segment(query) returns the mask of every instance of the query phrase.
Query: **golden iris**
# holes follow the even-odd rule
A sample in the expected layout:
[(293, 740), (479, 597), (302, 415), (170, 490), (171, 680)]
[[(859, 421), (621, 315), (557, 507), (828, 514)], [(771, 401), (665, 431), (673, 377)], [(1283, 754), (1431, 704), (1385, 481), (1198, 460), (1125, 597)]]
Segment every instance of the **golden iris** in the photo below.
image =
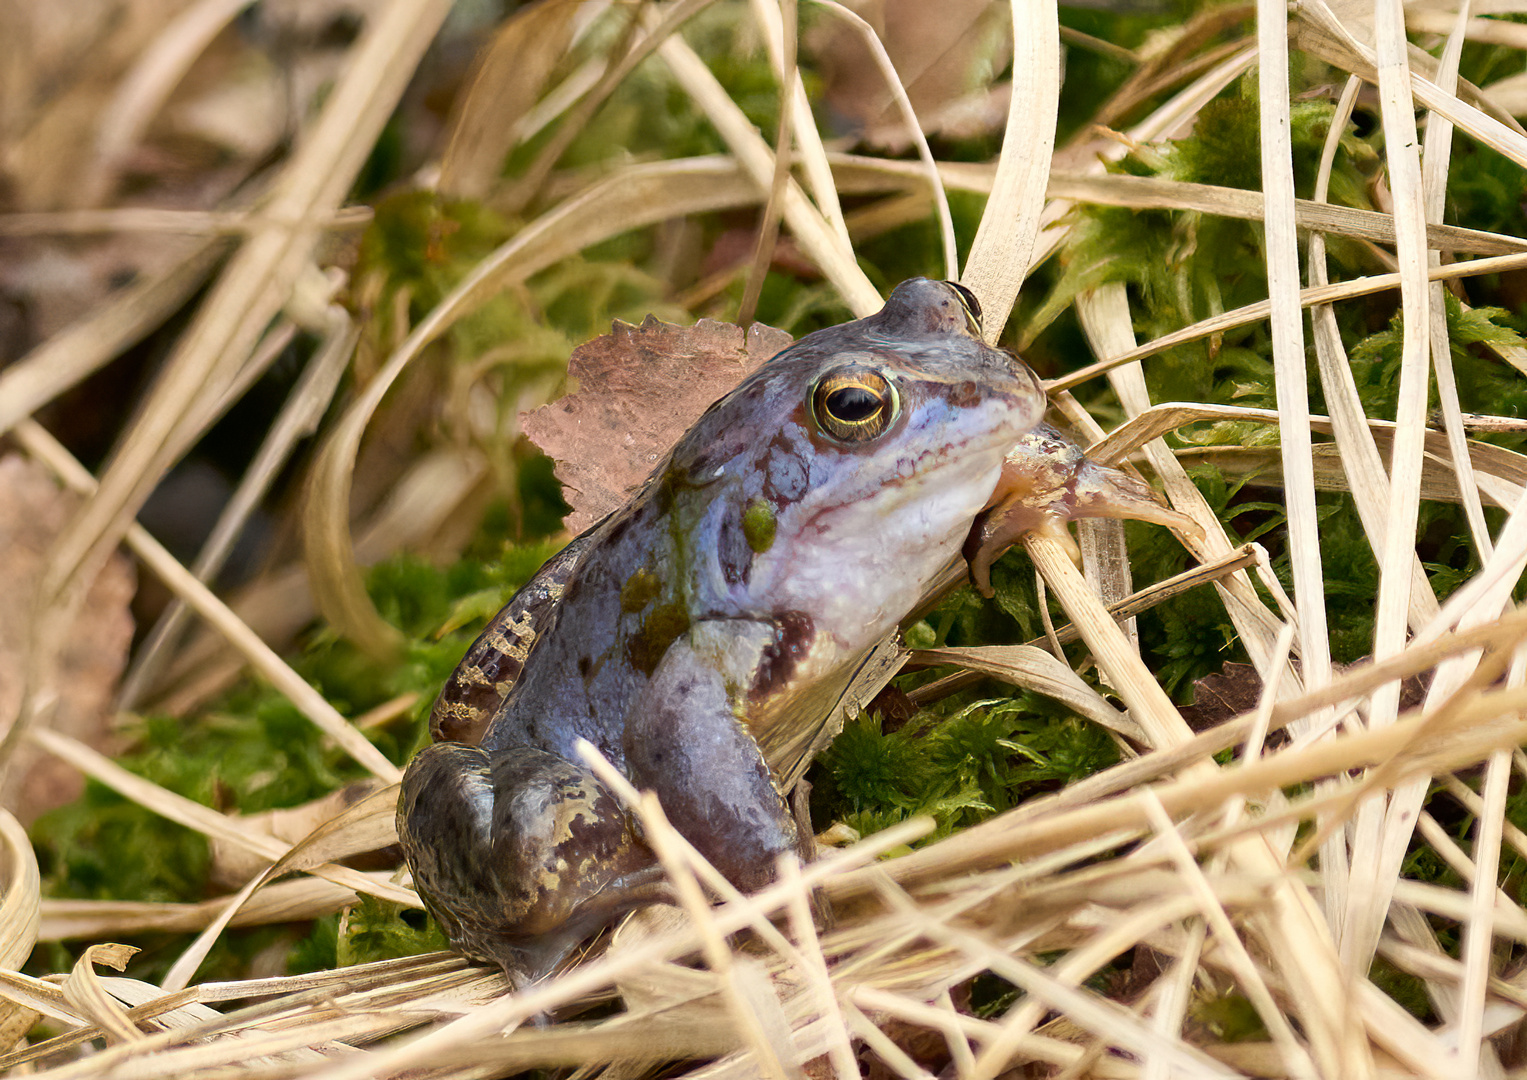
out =
[(813, 417), (819, 428), (832, 437), (844, 442), (855, 443), (873, 439), (887, 429), (895, 419), (899, 410), (899, 398), (893, 385), (878, 372), (858, 366), (848, 366), (828, 373), (816, 382), (811, 398)]

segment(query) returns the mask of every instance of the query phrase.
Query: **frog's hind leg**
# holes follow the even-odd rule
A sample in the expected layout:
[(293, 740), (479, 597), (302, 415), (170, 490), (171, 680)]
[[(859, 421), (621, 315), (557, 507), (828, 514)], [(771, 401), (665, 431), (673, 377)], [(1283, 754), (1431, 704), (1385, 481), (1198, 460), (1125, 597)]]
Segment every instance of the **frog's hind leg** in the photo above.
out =
[(398, 811), (398, 833), (416, 885), (456, 949), (499, 964), (517, 986), (548, 975), (580, 942), (631, 909), (670, 898), (656, 858), (637, 836), (631, 819), (593, 775), (555, 754), (528, 747), (515, 747), (493, 753), (462, 743), (438, 743), (419, 753), (404, 775)]

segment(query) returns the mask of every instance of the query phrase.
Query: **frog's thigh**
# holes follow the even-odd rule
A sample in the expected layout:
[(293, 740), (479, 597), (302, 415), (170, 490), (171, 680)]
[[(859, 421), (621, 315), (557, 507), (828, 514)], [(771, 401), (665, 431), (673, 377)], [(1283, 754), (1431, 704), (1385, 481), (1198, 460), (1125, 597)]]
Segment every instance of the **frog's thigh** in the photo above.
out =
[[(529, 747), (513, 747), (490, 754), (476, 746), (442, 742), (426, 748), (411, 763), (404, 778), (399, 807), (399, 833), (417, 882), (454, 943), (463, 950), (538, 975), (537, 953), (553, 964), (563, 950), (625, 911), (662, 898), (661, 874), (651, 853), (636, 837), (630, 820), (613, 797), (591, 774), (554, 754)], [(547, 938), (527, 951), (529, 939)]]
[(627, 717), (625, 748), (632, 780), (639, 787), (655, 791), (674, 826), (736, 886), (751, 891), (772, 881), (775, 857), (798, 846), (794, 821), (751, 734), (734, 715), (723, 681), (712, 663), (698, 656), (683, 638), (672, 645)]

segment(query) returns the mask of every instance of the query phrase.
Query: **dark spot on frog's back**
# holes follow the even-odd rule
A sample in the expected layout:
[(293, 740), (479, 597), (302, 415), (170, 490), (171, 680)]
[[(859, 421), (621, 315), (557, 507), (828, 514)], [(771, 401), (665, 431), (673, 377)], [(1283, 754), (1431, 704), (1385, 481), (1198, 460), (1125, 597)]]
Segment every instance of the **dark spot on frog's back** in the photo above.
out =
[(750, 695), (755, 700), (766, 698), (788, 683), (800, 661), (809, 651), (815, 635), (813, 618), (807, 613), (800, 611), (788, 611), (774, 617), (775, 639), (763, 651)]
[(737, 585), (749, 581), (754, 552), (748, 541), (742, 515), (734, 510), (728, 513), (720, 524), (717, 539), (717, 559), (725, 581), (730, 585)]
[(765, 492), (775, 504), (781, 506), (798, 501), (805, 493), (809, 481), (808, 471), (801, 455), (801, 449), (796, 446), (789, 435), (782, 431), (776, 434), (769, 444), (769, 453), (765, 463), (766, 475)]

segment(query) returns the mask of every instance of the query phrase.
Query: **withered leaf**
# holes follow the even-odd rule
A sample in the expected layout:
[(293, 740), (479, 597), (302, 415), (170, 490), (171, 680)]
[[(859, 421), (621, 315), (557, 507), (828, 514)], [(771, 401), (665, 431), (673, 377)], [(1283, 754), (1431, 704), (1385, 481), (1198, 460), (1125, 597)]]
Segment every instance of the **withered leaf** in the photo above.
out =
[[(1263, 680), (1253, 665), (1227, 661), (1220, 672), (1196, 680), (1193, 685), (1194, 703), (1178, 709), (1191, 729), (1196, 732), (1205, 731), (1238, 715), (1255, 709), (1263, 691)], [(1402, 680), (1400, 706), (1402, 710), (1421, 705), (1430, 682), (1430, 672)], [(1370, 661), (1364, 658), (1352, 664), (1333, 663), (1333, 673), (1342, 674)], [(1294, 671), (1300, 671), (1300, 662), (1293, 660)]]
[(1193, 685), (1193, 704), (1180, 707), (1180, 711), (1192, 731), (1201, 732), (1256, 707), (1263, 688), (1263, 682), (1254, 665), (1236, 662), (1226, 662), (1220, 672), (1196, 680)]
[(629, 499), (677, 441), (711, 403), (733, 388), (744, 376), (793, 342), (789, 334), (758, 323), (745, 332), (733, 324), (704, 319), (689, 327), (665, 323), (650, 315), (639, 327), (616, 321), (611, 332), (576, 348), (569, 361), (569, 383), (577, 388), (558, 400), (521, 416), (525, 434), (552, 459), (572, 511), (564, 523), (573, 534), (582, 532)]
[[(1005, 31), (1006, 9), (987, 0), (956, 0), (934, 5), (915, 0), (871, 0), (850, 6), (874, 27), (903, 83), (924, 132), (968, 138), (1003, 127), (1011, 87), (991, 86), (988, 72), (1001, 71), (1010, 57), (1010, 37)], [(824, 95), (834, 114), (844, 119), (863, 142), (901, 153), (913, 142), (883, 74), (860, 33), (840, 20), (825, 20), (806, 35), (804, 46), (816, 57), (826, 76)]]
[[(35, 590), (50, 549), (78, 502), (74, 496), (62, 490), (44, 467), (15, 454), (0, 459), (0, 578), (7, 586), (0, 594), (0, 697), (8, 714), (14, 714), (23, 694), (24, 670)], [(131, 565), (118, 553), (106, 562), (92, 586), (57, 659), (54, 707), (45, 714), (48, 726), (105, 752), (114, 749), (110, 726), (112, 696), (125, 663), (134, 628), (129, 606), (135, 587)], [(81, 795), (84, 779), (70, 766), (29, 746), (17, 750), (0, 802), (25, 823)]]

